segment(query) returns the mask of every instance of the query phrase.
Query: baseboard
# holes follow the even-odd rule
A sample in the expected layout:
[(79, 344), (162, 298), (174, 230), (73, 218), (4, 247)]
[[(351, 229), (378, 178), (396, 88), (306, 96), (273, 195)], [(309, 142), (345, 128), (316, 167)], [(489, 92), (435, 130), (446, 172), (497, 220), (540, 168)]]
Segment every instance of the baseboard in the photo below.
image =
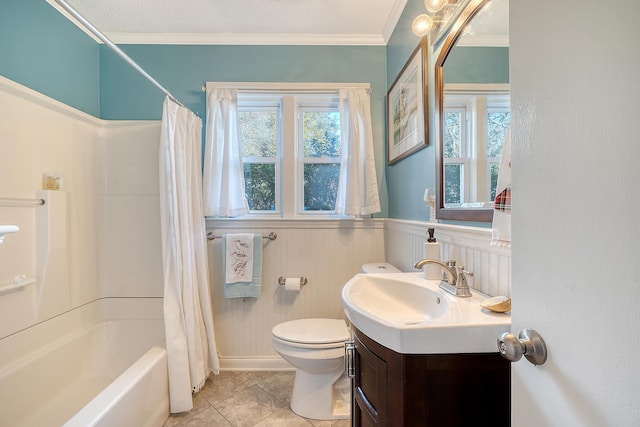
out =
[(230, 358), (220, 357), (220, 366), (222, 371), (258, 371), (262, 370), (267, 371), (288, 371), (295, 370), (294, 367), (282, 358), (278, 356), (272, 357), (246, 357), (238, 358), (228, 357)]

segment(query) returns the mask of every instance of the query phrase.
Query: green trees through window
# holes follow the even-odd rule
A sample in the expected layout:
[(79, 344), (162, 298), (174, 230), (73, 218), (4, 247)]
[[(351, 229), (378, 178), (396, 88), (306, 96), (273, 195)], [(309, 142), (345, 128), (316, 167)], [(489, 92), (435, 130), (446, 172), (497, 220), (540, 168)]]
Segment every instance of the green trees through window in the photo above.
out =
[(281, 213), (286, 199), (290, 199), (298, 213), (332, 213), (335, 207), (340, 166), (341, 138), (340, 115), (334, 95), (312, 96), (276, 95), (262, 96), (254, 94), (239, 95), (239, 122), (242, 139), (242, 151), (246, 192), (251, 213)]

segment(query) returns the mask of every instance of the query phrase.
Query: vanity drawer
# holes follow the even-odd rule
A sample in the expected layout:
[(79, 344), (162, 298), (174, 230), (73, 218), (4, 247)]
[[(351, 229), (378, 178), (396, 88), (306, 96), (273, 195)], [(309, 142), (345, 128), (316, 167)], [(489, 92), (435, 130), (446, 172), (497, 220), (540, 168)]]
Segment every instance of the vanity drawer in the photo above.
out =
[(387, 366), (384, 360), (377, 356), (356, 336), (354, 340), (355, 350), (355, 373), (353, 395), (354, 413), (354, 417), (357, 421), (355, 425), (372, 426), (386, 425), (387, 401)]

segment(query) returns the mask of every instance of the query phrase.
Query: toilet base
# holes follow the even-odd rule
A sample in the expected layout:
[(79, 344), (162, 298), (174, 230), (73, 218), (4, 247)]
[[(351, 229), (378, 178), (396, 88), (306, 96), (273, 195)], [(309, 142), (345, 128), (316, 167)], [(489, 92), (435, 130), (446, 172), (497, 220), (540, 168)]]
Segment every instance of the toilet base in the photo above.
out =
[(343, 371), (324, 374), (314, 374), (296, 369), (296, 373), (291, 401), (291, 408), (293, 412), (303, 417), (312, 419), (323, 420), (350, 419), (350, 387), (345, 388), (343, 383)]

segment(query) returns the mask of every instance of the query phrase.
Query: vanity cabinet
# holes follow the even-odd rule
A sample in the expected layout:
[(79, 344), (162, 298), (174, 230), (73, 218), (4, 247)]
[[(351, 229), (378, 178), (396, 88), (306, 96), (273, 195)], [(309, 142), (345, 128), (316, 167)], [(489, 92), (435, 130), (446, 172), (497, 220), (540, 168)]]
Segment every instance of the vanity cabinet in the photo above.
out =
[(510, 363), (501, 357), (499, 353), (418, 355), (414, 354), (401, 354), (379, 344), (352, 326), (354, 338), (354, 363), (355, 376), (352, 383), (352, 426), (431, 426), (436, 427), (481, 425), (510, 426)]

